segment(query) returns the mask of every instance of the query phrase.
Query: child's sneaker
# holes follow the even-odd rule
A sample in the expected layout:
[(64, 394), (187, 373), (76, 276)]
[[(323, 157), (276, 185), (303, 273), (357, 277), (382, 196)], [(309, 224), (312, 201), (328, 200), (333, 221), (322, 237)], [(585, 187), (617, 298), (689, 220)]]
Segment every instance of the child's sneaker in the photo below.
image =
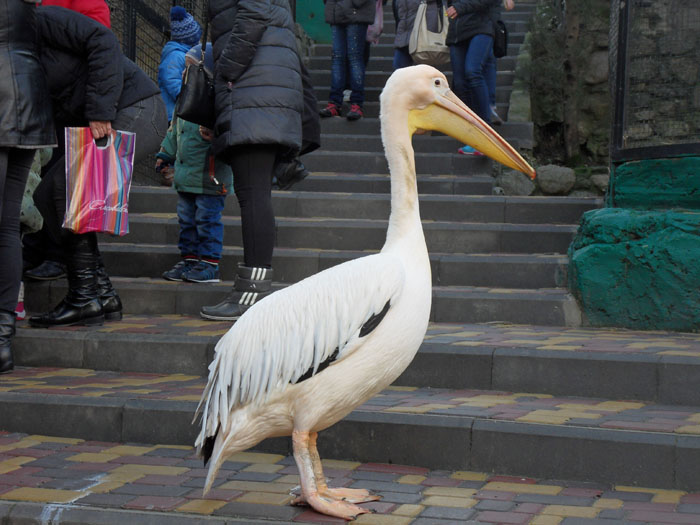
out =
[(350, 121), (358, 120), (364, 116), (363, 111), (361, 106), (357, 104), (352, 104), (350, 110), (347, 114), (346, 118)]
[(468, 145), (465, 145), (457, 150), (459, 154), (478, 157), (485, 155), (479, 151)]
[(492, 122), (492, 125), (500, 125), (504, 123), (503, 119), (502, 119), (498, 113), (497, 108), (496, 106), (490, 106), (490, 118)]
[(183, 274), (183, 280), (190, 282), (204, 283), (215, 282), (220, 282), (219, 272), (219, 268), (218, 264), (214, 264), (203, 261), (199, 261), (196, 265)]
[(165, 279), (171, 281), (183, 281), (183, 274), (195, 266), (198, 261), (197, 259), (192, 259), (188, 258), (180, 261), (171, 269), (163, 273), (162, 276)]
[(325, 118), (329, 117), (340, 116), (341, 112), (340, 111), (340, 107), (333, 103), (329, 102), (326, 107), (320, 110), (319, 113), (320, 117)]

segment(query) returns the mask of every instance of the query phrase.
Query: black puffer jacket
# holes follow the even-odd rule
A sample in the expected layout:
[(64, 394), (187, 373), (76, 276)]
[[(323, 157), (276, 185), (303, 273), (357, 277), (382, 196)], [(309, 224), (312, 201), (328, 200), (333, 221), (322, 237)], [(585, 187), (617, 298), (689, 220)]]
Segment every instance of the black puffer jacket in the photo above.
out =
[(373, 24), (375, 16), (375, 0), (324, 0), (325, 6), (325, 22), (331, 24), (336, 25), (359, 24)]
[(298, 152), (301, 146), (301, 117), (303, 106), (302, 80), (293, 23), (288, 0), (210, 0), (209, 14), (215, 64), (215, 88), (217, 119), (215, 129), (216, 138), (213, 145), (216, 154), (224, 154), (229, 147), (244, 144), (276, 144), (284, 146), (292, 152)]
[(494, 9), (498, 9), (499, 5), (502, 0), (452, 0), (448, 3), (457, 10), (458, 16), (450, 21), (446, 42), (448, 45), (455, 44), (466, 41), (478, 34), (485, 34), (494, 37), (494, 24), (493, 15)]
[(40, 59), (46, 71), (56, 119), (66, 125), (84, 125), (86, 121), (113, 121), (117, 111), (158, 93), (158, 86), (139, 68), (122, 54), (119, 42), (113, 32), (95, 21), (79, 13), (58, 6), (45, 6), (37, 9), (37, 21), (42, 46)]
[(0, 0), (0, 45), (0, 134), (0, 147), (31, 146), (50, 146), (56, 143), (45, 75), (38, 58), (36, 22), (35, 18), (36, 8), (35, 4), (19, 0)]

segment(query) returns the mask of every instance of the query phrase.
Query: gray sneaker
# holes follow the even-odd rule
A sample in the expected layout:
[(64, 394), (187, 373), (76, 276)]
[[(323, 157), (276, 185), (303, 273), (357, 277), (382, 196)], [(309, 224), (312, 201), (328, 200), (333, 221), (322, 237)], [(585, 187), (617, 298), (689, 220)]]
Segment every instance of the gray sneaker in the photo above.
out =
[(184, 281), (201, 283), (211, 283), (220, 282), (219, 268), (218, 264), (213, 264), (203, 261), (199, 261), (196, 265), (190, 268), (190, 269), (183, 273), (182, 278)]

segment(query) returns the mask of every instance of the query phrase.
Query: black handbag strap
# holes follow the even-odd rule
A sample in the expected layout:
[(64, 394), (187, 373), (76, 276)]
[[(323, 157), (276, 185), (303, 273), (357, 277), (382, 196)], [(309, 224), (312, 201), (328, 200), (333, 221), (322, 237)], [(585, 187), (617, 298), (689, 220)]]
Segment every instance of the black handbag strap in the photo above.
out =
[(207, 39), (209, 20), (209, 1), (207, 0), (205, 7), (204, 18), (204, 29), (202, 35), (201, 48), (201, 63), (204, 64), (205, 58)]

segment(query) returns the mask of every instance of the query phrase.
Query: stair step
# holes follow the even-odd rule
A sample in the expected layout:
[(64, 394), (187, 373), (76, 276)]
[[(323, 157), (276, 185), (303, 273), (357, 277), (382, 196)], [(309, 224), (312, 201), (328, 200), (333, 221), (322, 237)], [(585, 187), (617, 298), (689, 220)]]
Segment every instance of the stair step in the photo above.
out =
[[(565, 290), (557, 288), (547, 289), (511, 289), (459, 286), (433, 286), (431, 320), (437, 322), (485, 322), (498, 321), (525, 324), (561, 326), (580, 326), (581, 318), (575, 299)], [(121, 296), (125, 313), (138, 315), (171, 314), (198, 315), (202, 306), (218, 304), (231, 289), (233, 282), (210, 283), (204, 284), (166, 281), (161, 278), (133, 277), (115, 277), (111, 280)], [(64, 280), (45, 283), (27, 283), (25, 299), (25, 306), (30, 313), (51, 310), (66, 294), (67, 286)], [(274, 287), (278, 289), (283, 286), (278, 283)]]
[[(205, 471), (192, 448), (149, 443), (93, 442), (77, 439), (16, 433), (5, 435), (4, 440), (14, 456), (3, 479), (6, 484), (0, 507), (0, 519), (5, 523), (40, 525), (58, 522), (75, 525), (198, 525), (293, 523), (344, 523), (304, 507), (291, 506), (291, 492), (298, 493), (299, 478), (293, 457), (266, 453), (239, 453), (224, 464), (215, 483), (215, 489), (203, 499), (202, 488)], [(587, 523), (698, 523), (700, 516), (697, 494), (656, 488), (621, 486), (599, 482), (567, 481), (469, 471), (431, 470), (423, 466), (334, 460), (322, 459), (329, 486), (371, 489), (381, 497), (381, 502), (360, 504), (376, 513), (363, 522), (395, 524), (486, 523), (580, 524)], [(341, 449), (328, 451), (334, 454), (343, 453)], [(38, 482), (43, 489), (32, 489)]]
[[(385, 57), (389, 56), (393, 56), (395, 50), (393, 43), (387, 43), (381, 44), (373, 44), (371, 50), (371, 56), (381, 56)], [(315, 44), (312, 48), (311, 55), (318, 56), (331, 56), (332, 50), (331, 44)], [(517, 56), (520, 45), (519, 43), (509, 43), (507, 56)]]
[[(422, 223), (428, 249), (432, 252), (457, 253), (565, 253), (577, 229), (575, 225), (549, 224), (512, 224), (431, 221)], [(292, 248), (354, 250), (378, 250), (384, 245), (388, 221), (375, 219), (309, 218), (277, 217), (276, 224), (277, 246)], [(117, 243), (121, 242), (177, 245), (179, 237), (179, 226), (176, 213), (142, 214), (132, 213), (130, 217), (130, 232), (128, 236), (110, 238), (108, 242)], [(241, 245), (240, 217), (222, 217), (224, 228), (224, 243), (228, 245)]]
[[(393, 70), (393, 56), (376, 56), (371, 53), (369, 62), (367, 67), (367, 71), (383, 71), (388, 72)], [(309, 58), (309, 64), (308, 69), (313, 70), (330, 70), (331, 66), (331, 54), (327, 55), (314, 55)], [(498, 71), (515, 71), (517, 57), (513, 56), (507, 56), (497, 59), (497, 67)], [(383, 41), (384, 44), (391, 44), (392, 42)], [(395, 35), (389, 35), (392, 40)], [(386, 36), (382, 34), (382, 39)]]
[[(700, 413), (698, 407), (684, 407), (593, 397), (554, 397), (544, 394), (494, 391), (390, 387), (320, 435), (319, 446), (321, 457), (367, 462), (414, 464), (433, 469), (526, 473), (530, 476), (642, 485), (674, 489), (691, 489), (700, 486), (700, 429), (697, 423)], [(0, 376), (0, 403), (5, 431), (44, 435), (49, 428), (52, 435), (102, 441), (192, 445), (198, 429), (190, 423), (205, 380), (197, 376), (94, 372), (87, 369), (20, 368), (10, 375)], [(290, 454), (290, 439), (278, 438), (261, 442), (255, 450), (286, 455)]]
[[(332, 172), (314, 171), (300, 183), (294, 186), (295, 190), (304, 192), (385, 193), (390, 193), (390, 181), (388, 175), (375, 173), (358, 173), (350, 171), (344, 173)], [(467, 195), (492, 195), (494, 180), (490, 175), (443, 175), (417, 175), (418, 192), (422, 194)]]
[[(440, 221), (495, 222), (520, 223), (576, 224), (584, 212), (597, 208), (602, 204), (601, 199), (587, 198), (549, 197), (469, 196), (442, 195), (420, 195), (420, 207), (422, 220)], [(332, 217), (342, 218), (387, 219), (390, 213), (390, 195), (377, 193), (357, 193), (286, 191), (275, 191), (272, 196), (276, 216), (306, 218)], [(170, 188), (141, 186), (132, 188), (129, 200), (130, 213), (172, 213), (177, 207), (177, 193)], [(236, 196), (227, 197), (223, 215), (228, 216), (240, 216), (240, 210)], [(124, 240), (129, 241), (128, 235)]]
[[(376, 71), (368, 70), (365, 74), (365, 89), (378, 87), (382, 89), (393, 72), (392, 70), (384, 71)], [(311, 70), (309, 72), (314, 86), (330, 86), (331, 80), (331, 74), (330, 70)], [(508, 87), (512, 85), (515, 75), (514, 71), (509, 71), (499, 70), (497, 76), (497, 87)], [(448, 81), (452, 84), (452, 73), (447, 74)]]
[[(512, 90), (512, 86), (496, 86), (496, 102), (499, 104), (507, 104), (510, 99), (510, 94)], [(370, 86), (365, 88), (364, 93), (365, 102), (379, 102), (379, 96), (383, 88), (383, 84), (382, 86)], [(326, 84), (315, 84), (314, 89), (317, 99), (322, 102), (327, 101), (328, 99), (330, 87), (330, 82)]]
[[(650, 401), (672, 405), (700, 405), (700, 391), (697, 387), (697, 378), (700, 371), (700, 341), (692, 334), (666, 334), (660, 339), (658, 334), (646, 332), (589, 328), (542, 327), (493, 323), (481, 324), (431, 324), (416, 357), (394, 385), (439, 388), (500, 390), (570, 396), (595, 396), (617, 399)], [(184, 373), (205, 376), (217, 341), (230, 328), (230, 323), (206, 321), (194, 316), (166, 315), (127, 315), (122, 323), (108, 323), (101, 327), (77, 327), (70, 329), (33, 329), (21, 322), (13, 345), (16, 364), (20, 366), (98, 369), (105, 371), (167, 374)]]
[[(431, 257), (433, 284), (445, 286), (469, 286), (519, 289), (554, 288), (566, 284), (567, 260), (565, 256), (536, 254), (450, 254), (432, 253)], [(131, 244), (127, 243), (104, 244), (100, 247), (109, 275), (123, 277), (139, 277), (148, 276), (156, 278), (180, 260), (180, 253), (176, 245)], [(331, 266), (372, 253), (368, 251), (295, 249), (278, 248), (272, 256), (276, 282), (291, 284)], [(242, 260), (243, 250), (241, 246), (225, 246), (220, 267), (221, 279), (230, 281), (234, 280), (236, 269), (235, 260)]]

